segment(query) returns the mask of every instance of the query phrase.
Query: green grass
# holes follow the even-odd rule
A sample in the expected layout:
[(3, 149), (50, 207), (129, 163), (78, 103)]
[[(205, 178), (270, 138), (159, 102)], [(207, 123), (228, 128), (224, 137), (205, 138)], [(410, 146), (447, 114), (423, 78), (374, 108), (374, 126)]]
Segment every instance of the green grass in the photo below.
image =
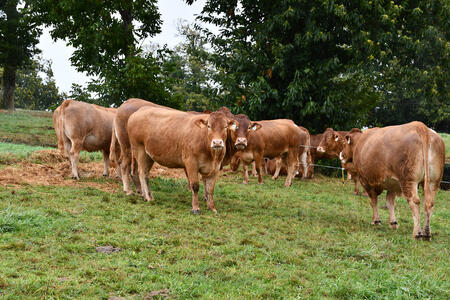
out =
[(0, 142), (5, 142), (9, 143), (56, 147), (57, 145), (57, 141), (53, 126), (52, 112), (20, 110), (19, 109), (13, 112), (0, 111)]
[[(249, 185), (241, 185), (241, 175), (226, 174), (218, 180), (215, 192), (215, 202), (219, 215), (207, 211), (205, 203), (201, 202), (202, 215), (190, 215), (190, 193), (186, 189), (186, 181), (160, 178), (152, 179), (150, 185), (156, 200), (152, 203), (144, 203), (139, 196), (125, 196), (114, 179), (94, 178), (82, 180), (103, 183), (116, 183), (117, 192), (112, 194), (88, 187), (84, 188), (44, 186), (0, 187), (0, 295), (10, 299), (37, 298), (107, 298), (112, 295), (140, 299), (152, 291), (168, 288), (177, 299), (197, 298), (210, 299), (304, 299), (449, 299), (449, 192), (438, 191), (432, 223), (433, 242), (411, 240), (412, 220), (409, 207), (404, 199), (398, 199), (396, 212), (400, 227), (397, 231), (388, 229), (388, 212), (380, 209), (382, 225), (377, 227), (370, 225), (371, 209), (367, 198), (352, 195), (353, 185), (343, 185), (339, 179), (320, 177), (310, 181), (295, 181), (291, 189), (284, 188), (282, 179), (274, 182), (265, 176), (265, 185), (258, 186), (254, 177)], [(106, 245), (122, 248), (120, 252), (109, 254), (97, 253), (95, 247)]]
[(445, 144), (446, 154), (446, 162), (450, 163), (450, 134), (444, 133), (439, 133), (440, 135), (443, 139)]
[[(31, 155), (36, 151), (43, 150), (58, 150), (50, 147), (32, 146), (23, 144), (1, 143), (0, 141), (0, 164), (11, 164), (26, 160), (30, 160), (35, 163), (44, 163), (39, 160), (39, 157), (32, 159), (30, 159)], [(103, 161), (103, 156), (101, 152), (88, 152), (82, 151), (80, 155), (80, 162)]]
[[(377, 227), (370, 225), (372, 211), (367, 198), (352, 195), (353, 185), (349, 183), (343, 185), (340, 180), (321, 176), (309, 181), (295, 181), (290, 189), (283, 188), (284, 179), (273, 181), (266, 175), (261, 187), (252, 176), (249, 185), (241, 185), (241, 175), (227, 174), (220, 177), (216, 185), (215, 200), (219, 215), (207, 211), (205, 203), (201, 201), (202, 215), (190, 215), (191, 195), (187, 190), (185, 180), (158, 178), (151, 180), (150, 185), (156, 200), (152, 203), (144, 203), (140, 196), (125, 196), (118, 182), (107, 177), (83, 178), (81, 182), (110, 185), (116, 188), (116, 193), (107, 193), (91, 187), (80, 188), (68, 186), (0, 186), (0, 298), (13, 299), (54, 298), (61, 299), (107, 299), (111, 296), (121, 296), (130, 299), (142, 299), (151, 292), (168, 288), (173, 297), (179, 299), (411, 299), (446, 299), (450, 297), (449, 246), (450, 192), (438, 190), (432, 224), (433, 241), (429, 242), (411, 240), (412, 219), (409, 207), (403, 198), (397, 200), (397, 219), (400, 225), (398, 230), (388, 230), (388, 212), (380, 209), (382, 225)], [(50, 113), (19, 111), (10, 114), (0, 113), (0, 164), (12, 164), (29, 159), (33, 151), (50, 148), (40, 146), (57, 146)], [(98, 253), (95, 248), (107, 245), (121, 248), (120, 252), (110, 254)], [(101, 153), (82, 153), (82, 161), (101, 160)], [(442, 134), (449, 158), (450, 134)], [(16, 145), (10, 143), (35, 145), (39, 146)], [(380, 205), (385, 203), (383, 196)]]

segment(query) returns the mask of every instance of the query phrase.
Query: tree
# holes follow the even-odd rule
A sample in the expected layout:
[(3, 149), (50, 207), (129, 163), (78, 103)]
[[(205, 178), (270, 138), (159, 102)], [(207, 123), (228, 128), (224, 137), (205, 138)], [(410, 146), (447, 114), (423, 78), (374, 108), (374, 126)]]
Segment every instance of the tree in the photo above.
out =
[(31, 1), (9, 0), (0, 0), (0, 64), (3, 68), (2, 81), (2, 87), (3, 93), (0, 108), (14, 110), (14, 95), (16, 84), (16, 73), (18, 68), (23, 66), (30, 62), (32, 56), (40, 52), (36, 47), (41, 31), (29, 8)]
[(140, 97), (168, 105), (172, 105), (164, 85), (164, 81), (160, 76), (161, 71), (158, 58), (143, 52), (138, 43), (160, 32), (160, 15), (155, 4), (157, 0), (138, 0), (106, 1), (88, 0), (84, 1), (72, 0), (36, 0), (34, 9), (38, 11), (44, 23), (52, 26), (51, 34), (54, 39), (67, 39), (68, 44), (76, 48), (71, 58), (71, 62), (78, 70), (99, 78), (91, 82), (90, 89), (98, 93), (101, 104), (114, 104), (119, 105), (129, 97)]
[(168, 55), (164, 63), (164, 69), (171, 82), (170, 87), (171, 93), (173, 98), (182, 103), (182, 109), (187, 111), (191, 110), (198, 111), (215, 108), (219, 106), (214, 100), (216, 99), (216, 89), (214, 86), (213, 78), (215, 70), (209, 60), (210, 53), (206, 50), (207, 44), (207, 40), (200, 30), (196, 29), (195, 26), (180, 21), (178, 25), (178, 34), (185, 40), (175, 47)]
[[(288, 117), (314, 131), (322, 131), (325, 126), (332, 126), (338, 129), (347, 129), (368, 124), (369, 114), (388, 92), (386, 83), (394, 78), (382, 74), (398, 60), (404, 70), (423, 50), (419, 47), (401, 47), (412, 44), (402, 42), (408, 40), (415, 42), (419, 27), (428, 28), (433, 25), (437, 34), (429, 36), (426, 42), (432, 41), (438, 52), (445, 53), (444, 47), (448, 47), (448, 38), (441, 32), (448, 27), (448, 5), (443, 1), (373, 1), (326, 1), (290, 0), (282, 1), (238, 0), (207, 0), (199, 20), (219, 27), (221, 31), (217, 35), (207, 32), (214, 49), (213, 61), (219, 72), (216, 79), (220, 86), (220, 97), (223, 103), (238, 111), (248, 112), (253, 119)], [(429, 18), (416, 17), (418, 5), (424, 10), (429, 7)], [(406, 82), (411, 82), (404, 73), (396, 73)], [(430, 67), (439, 67), (439, 62), (430, 60)], [(419, 64), (415, 64), (418, 69), (423, 71)], [(436, 42), (441, 37), (442, 42)]]
[(38, 58), (31, 61), (31, 63), (22, 68), (17, 71), (17, 86), (15, 96), (15, 106), (19, 108), (23, 108), (37, 110), (45, 110), (56, 106), (65, 98), (65, 94), (60, 94), (57, 87), (54, 79), (50, 61), (45, 60)]

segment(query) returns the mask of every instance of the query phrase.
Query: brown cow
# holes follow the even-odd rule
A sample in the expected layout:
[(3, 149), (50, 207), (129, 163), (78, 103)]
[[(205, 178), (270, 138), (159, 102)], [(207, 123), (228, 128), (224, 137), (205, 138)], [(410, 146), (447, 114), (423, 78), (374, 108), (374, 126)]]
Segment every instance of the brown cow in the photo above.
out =
[(60, 113), (59, 122), (60, 137), (64, 144), (64, 148), (72, 166), (72, 177), (78, 179), (80, 178), (77, 167), (80, 151), (85, 150), (90, 152), (95, 151), (102, 151), (104, 160), (104, 169), (103, 176), (107, 176), (109, 167), (109, 155), (113, 120), (116, 113), (116, 108), (107, 108), (88, 103), (71, 100), (65, 100), (58, 108)]
[[(298, 126), (292, 120), (284, 119), (260, 121), (258, 123), (261, 127), (250, 131), (248, 142), (248, 146), (235, 154), (242, 160), (244, 167), (244, 184), (248, 184), (248, 174), (246, 166), (254, 160), (256, 163), (256, 169), (258, 173), (258, 183), (263, 184), (261, 169), (263, 160), (266, 157), (270, 159), (281, 156), (288, 167), (288, 172), (285, 184), (286, 187), (290, 186), (298, 165), (300, 159), (304, 169), (304, 174), (307, 173), (307, 167), (308, 147), (304, 147), (303, 145), (309, 146), (309, 133)], [(241, 119), (237, 120), (241, 123)]]
[[(343, 149), (346, 143), (345, 136), (350, 132), (346, 131), (335, 131), (331, 128), (327, 128), (323, 134), (322, 133), (322, 138), (317, 148), (317, 152), (325, 155), (329, 158), (339, 158), (339, 154)], [(348, 178), (353, 180), (355, 185), (354, 194), (359, 196), (359, 180), (358, 175), (353, 167), (350, 163), (345, 164), (341, 163), (343, 168), (347, 170), (348, 174)], [(361, 132), (360, 129), (355, 128), (351, 131), (357, 132)], [(365, 193), (362, 195), (366, 195)]]
[[(171, 108), (163, 106), (144, 100), (135, 98), (131, 98), (126, 101), (117, 109), (117, 113), (114, 120), (114, 129), (115, 137), (120, 147), (120, 158), (118, 161), (121, 171), (121, 176), (124, 190), (128, 195), (133, 193), (130, 184), (130, 175), (132, 158), (131, 151), (131, 147), (128, 134), (127, 127), (129, 117), (135, 112), (142, 107), (145, 106), (161, 108), (172, 110)], [(131, 176), (138, 192), (140, 190), (140, 182), (137, 176)], [(114, 157), (110, 157), (111, 160), (118, 160)]]
[[(421, 122), (412, 122), (407, 124), (380, 128), (373, 128), (363, 132), (351, 132), (346, 135), (347, 144), (339, 156), (343, 163), (351, 162), (359, 175), (361, 183), (369, 195), (373, 211), (372, 224), (381, 224), (378, 212), (378, 196), (383, 190), (387, 190), (386, 200), (389, 211), (389, 223), (391, 228), (399, 228), (395, 215), (395, 197), (402, 194), (405, 196), (411, 209), (414, 222), (413, 238), (431, 239), (430, 220), (434, 205), (434, 198), (442, 178), (445, 161), (445, 146), (441, 137)], [(425, 206), (425, 219), (423, 232), (420, 227), (420, 201), (418, 190), (418, 185), (423, 185)]]
[(64, 143), (63, 139), (61, 135), (61, 106), (58, 106), (53, 113), (53, 123), (58, 143), (57, 145), (59, 150), (62, 154), (66, 155), (66, 153), (64, 147)]
[[(237, 121), (228, 119), (223, 113), (215, 112), (203, 115), (191, 114), (179, 111), (153, 107), (144, 107), (129, 117), (127, 128), (133, 155), (137, 162), (139, 178), (144, 199), (149, 201), (154, 199), (148, 188), (146, 177), (155, 161), (164, 166), (171, 168), (185, 168), (186, 173), (192, 190), (192, 212), (197, 215), (200, 211), (198, 200), (198, 193), (199, 187), (198, 172), (202, 175), (208, 208), (216, 212), (213, 200), (213, 193), (216, 179), (226, 150), (225, 145), (229, 126), (238, 126)], [(135, 167), (133, 158), (133, 165), (132, 169), (134, 174)]]

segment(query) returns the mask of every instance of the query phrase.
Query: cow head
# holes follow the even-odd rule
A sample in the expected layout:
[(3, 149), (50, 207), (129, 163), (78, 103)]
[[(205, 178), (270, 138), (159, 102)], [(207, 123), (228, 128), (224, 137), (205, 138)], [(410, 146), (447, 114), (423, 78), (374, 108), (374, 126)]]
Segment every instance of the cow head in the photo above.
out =
[(208, 143), (212, 149), (218, 151), (224, 149), (227, 136), (228, 128), (232, 126), (239, 126), (239, 123), (237, 121), (227, 118), (223, 113), (219, 112), (213, 112), (206, 116), (202, 116), (198, 118), (195, 122), (196, 125), (201, 128), (207, 127), (207, 133)]
[(345, 142), (343, 150), (339, 153), (339, 158), (343, 164), (347, 163), (352, 162), (353, 158), (353, 154), (354, 148), (362, 132), (360, 129), (354, 128), (345, 136)]
[(252, 122), (246, 115), (242, 114), (234, 115), (234, 119), (238, 121), (240, 125), (230, 127), (231, 133), (231, 138), (233, 142), (236, 149), (240, 150), (244, 149), (247, 145), (248, 139), (248, 135), (250, 131), (255, 131), (261, 128), (262, 126), (256, 122)]
[(334, 155), (337, 157), (342, 150), (345, 144), (345, 140), (343, 136), (331, 128), (327, 128), (325, 132), (323, 133), (322, 138), (317, 149), (318, 152), (325, 153), (332, 155)]

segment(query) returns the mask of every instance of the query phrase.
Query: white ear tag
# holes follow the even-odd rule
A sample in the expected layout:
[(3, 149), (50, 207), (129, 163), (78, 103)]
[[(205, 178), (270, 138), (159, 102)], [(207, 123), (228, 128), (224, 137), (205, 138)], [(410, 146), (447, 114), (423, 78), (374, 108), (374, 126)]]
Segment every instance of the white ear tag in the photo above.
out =
[(340, 137), (336, 137), (335, 140), (337, 142), (339, 138)]
[(236, 124), (233, 124), (231, 127), (232, 130), (236, 130), (237, 128)]
[(350, 138), (347, 142), (349, 145), (351, 142)]
[(252, 127), (253, 131), (256, 131), (257, 130), (257, 126), (255, 125)]

